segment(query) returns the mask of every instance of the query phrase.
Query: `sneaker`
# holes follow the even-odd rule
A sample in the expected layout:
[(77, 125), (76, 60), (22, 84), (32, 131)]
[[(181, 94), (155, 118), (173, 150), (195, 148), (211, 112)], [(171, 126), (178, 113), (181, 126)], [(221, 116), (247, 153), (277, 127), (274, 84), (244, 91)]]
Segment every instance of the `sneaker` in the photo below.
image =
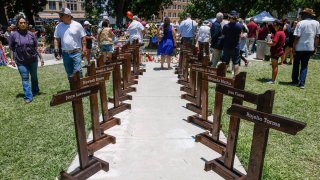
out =
[(301, 89), (305, 89), (304, 85), (299, 85), (297, 86)]
[(266, 82), (269, 84), (275, 84), (275, 81), (269, 80), (271, 81)]
[(32, 102), (32, 100), (28, 99), (26, 99), (24, 100), (25, 104), (28, 104)]

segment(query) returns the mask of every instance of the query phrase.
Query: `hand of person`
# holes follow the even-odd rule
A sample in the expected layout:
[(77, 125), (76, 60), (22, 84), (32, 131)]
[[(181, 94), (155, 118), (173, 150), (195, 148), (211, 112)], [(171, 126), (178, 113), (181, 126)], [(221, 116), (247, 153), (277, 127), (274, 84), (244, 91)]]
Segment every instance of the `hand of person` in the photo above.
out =
[(8, 63), (14, 67), (16, 67), (16, 65), (14, 61), (15, 60), (12, 60)]
[(85, 49), (83, 49), (82, 55), (85, 56), (87, 55), (87, 50)]
[(42, 66), (44, 66), (44, 62), (43, 58), (40, 59), (41, 65)]

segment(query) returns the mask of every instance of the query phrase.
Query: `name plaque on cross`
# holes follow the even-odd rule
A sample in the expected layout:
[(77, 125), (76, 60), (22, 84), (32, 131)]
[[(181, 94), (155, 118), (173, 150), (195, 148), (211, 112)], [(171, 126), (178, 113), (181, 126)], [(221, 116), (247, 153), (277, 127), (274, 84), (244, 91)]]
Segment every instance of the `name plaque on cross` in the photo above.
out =
[(213, 75), (209, 75), (206, 79), (205, 77), (204, 80), (215, 83), (220, 84), (226, 85), (229, 86), (233, 86), (234, 82), (234, 80), (226, 77), (217, 76)]
[(260, 95), (252, 92), (250, 92), (243, 90), (231, 87), (232, 86), (226, 86), (222, 84), (217, 84), (216, 91), (229, 96), (243, 100), (247, 102), (254, 103), (252, 104), (257, 104), (259, 100)]
[(62, 104), (66, 102), (68, 102), (80, 99), (84, 97), (89, 96), (98, 92), (99, 88), (100, 88), (98, 84), (94, 85), (93, 85), (75, 90), (72, 90), (56, 94), (55, 96), (54, 94), (50, 103), (50, 106), (54, 106)]
[(106, 66), (97, 67), (96, 70), (96, 74), (105, 73), (109, 73), (113, 71), (114, 69), (114, 65), (108, 65)]
[(306, 124), (289, 118), (277, 115), (265, 113), (251, 108), (235, 104), (234, 104), (227, 110), (227, 114), (238, 117), (242, 119), (250, 121), (256, 123), (260, 123), (269, 128), (275, 129), (279, 131), (294, 135), (305, 127)]
[(105, 73), (109, 71), (104, 71), (104, 73), (102, 74), (98, 74), (94, 76), (85, 77), (81, 79), (80, 80), (80, 85), (81, 87), (86, 86), (90, 84), (101, 82), (103, 82), (109, 79), (109, 74)]
[(213, 75), (217, 75), (217, 69), (212, 67), (205, 67), (201, 65), (193, 64), (191, 68), (192, 68), (192, 70), (203, 73)]

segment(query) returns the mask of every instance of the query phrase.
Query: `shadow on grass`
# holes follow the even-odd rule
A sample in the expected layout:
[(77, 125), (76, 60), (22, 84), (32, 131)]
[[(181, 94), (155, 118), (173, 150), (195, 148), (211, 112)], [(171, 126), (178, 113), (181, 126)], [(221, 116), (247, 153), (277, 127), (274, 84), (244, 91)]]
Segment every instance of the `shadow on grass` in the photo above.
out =
[(283, 81), (279, 82), (280, 85), (293, 86), (297, 86), (299, 84), (292, 84), (292, 82), (284, 82)]
[(270, 78), (258, 78), (257, 81), (264, 83), (268, 82), (269, 80), (270, 82)]
[(16, 95), (16, 98), (23, 98), (24, 96), (24, 94), (22, 93), (20, 93)]

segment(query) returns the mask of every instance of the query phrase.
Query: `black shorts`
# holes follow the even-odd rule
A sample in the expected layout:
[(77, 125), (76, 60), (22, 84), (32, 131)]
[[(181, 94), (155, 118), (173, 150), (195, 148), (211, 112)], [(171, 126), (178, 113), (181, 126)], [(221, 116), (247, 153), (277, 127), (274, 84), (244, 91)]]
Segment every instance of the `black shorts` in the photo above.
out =
[(240, 50), (238, 49), (235, 49), (231, 50), (223, 50), (222, 55), (222, 62), (225, 62), (227, 66), (229, 64), (230, 60), (231, 59), (234, 65), (240, 64)]

